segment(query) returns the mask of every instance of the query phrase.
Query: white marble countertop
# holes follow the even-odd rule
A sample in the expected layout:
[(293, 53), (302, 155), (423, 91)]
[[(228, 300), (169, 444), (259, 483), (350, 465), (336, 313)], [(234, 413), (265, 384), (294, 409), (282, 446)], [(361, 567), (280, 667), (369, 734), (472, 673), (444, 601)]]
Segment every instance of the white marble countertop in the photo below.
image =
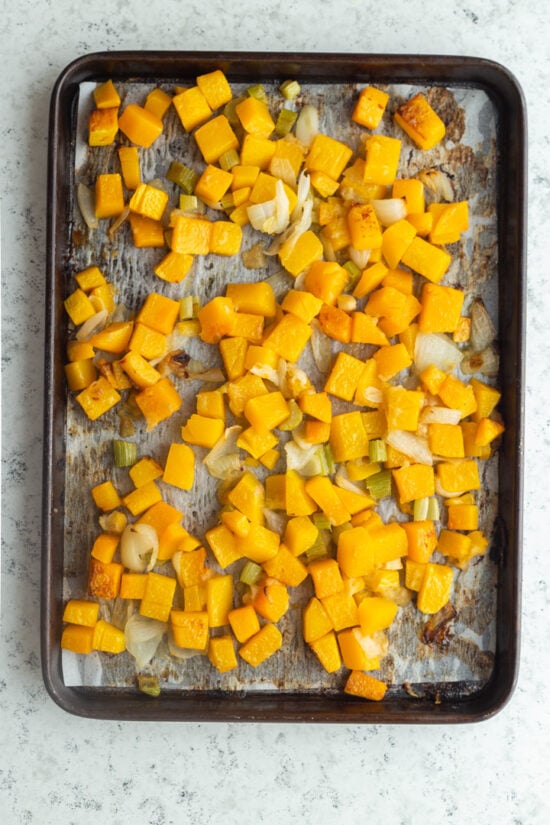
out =
[[(544, 5), (510, 0), (476, 0), (431, 4), (399, 0), (386, 4), (355, 0), (297, 0), (292, 6), (273, 0), (240, 3), (230, 0), (122, 4), (3, 0), (0, 28), (0, 50), (5, 78), (0, 96), (0, 188), (2, 229), (3, 461), (0, 693), (0, 817), (3, 825), (86, 825), (103, 821), (113, 825), (186, 823), (287, 822), (314, 823), (370, 821), (404, 825), (450, 823), (538, 825), (550, 821), (549, 650), (547, 631), (550, 508), (543, 483), (550, 459), (548, 365), (550, 358), (548, 269), (550, 88), (548, 50), (550, 18)], [(519, 684), (509, 704), (495, 718), (475, 726), (435, 727), (99, 723), (70, 716), (53, 704), (42, 683), (39, 647), (39, 606), (45, 241), (46, 223), (46, 159), (49, 96), (58, 73), (73, 59), (88, 52), (121, 49), (198, 49), (460, 54), (490, 58), (506, 65), (523, 85), (529, 114), (529, 207), (526, 426), (525, 528), (523, 584), (523, 635)]]

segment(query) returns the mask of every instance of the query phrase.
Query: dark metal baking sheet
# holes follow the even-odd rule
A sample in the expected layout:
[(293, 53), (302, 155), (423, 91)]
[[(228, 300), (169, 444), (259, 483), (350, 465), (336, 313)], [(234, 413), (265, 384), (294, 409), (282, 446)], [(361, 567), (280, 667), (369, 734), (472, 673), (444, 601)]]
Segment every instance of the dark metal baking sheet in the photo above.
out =
[[(515, 683), (518, 662), (521, 531), (525, 180), (525, 115), (521, 91), (513, 77), (500, 65), (477, 59), (447, 57), (346, 55), (163, 53), (107, 53), (83, 57), (66, 68), (54, 88), (51, 104), (48, 208), (47, 307), (42, 614), (42, 647), (44, 680), (51, 695), (65, 710), (85, 716), (122, 719), (373, 722), (463, 722), (483, 719), (498, 710), (510, 696)], [(477, 116), (483, 134), (482, 119), (493, 118), (494, 139), (484, 165), (492, 180), (484, 185), (495, 209), (489, 208), (491, 237), (475, 246), (487, 253), (475, 269), (498, 318), (502, 397), (501, 407), (507, 426), (495, 471), (497, 492), (490, 556), (470, 574), (470, 591), (463, 589), (463, 616), (471, 600), (461, 651), (427, 649), (423, 667), (410, 667), (412, 686), (405, 683), (403, 666), (395, 662), (387, 675), (393, 683), (383, 704), (354, 701), (341, 692), (342, 678), (327, 680), (316, 666), (274, 671), (237, 680), (205, 679), (200, 669), (189, 668), (186, 679), (175, 677), (157, 700), (139, 693), (121, 670), (106, 668), (70, 675), (59, 650), (63, 604), (73, 582), (86, 577), (75, 552), (76, 508), (80, 508), (79, 490), (71, 482), (71, 466), (82, 459), (72, 435), (70, 402), (66, 395), (62, 364), (67, 331), (62, 304), (72, 272), (85, 265), (74, 203), (75, 185), (82, 168), (79, 152), (79, 117), (85, 85), (111, 78), (129, 91), (158, 84), (183, 84), (216, 67), (224, 69), (231, 83), (274, 82), (293, 76), (321, 99), (337, 96), (340, 87), (354, 88), (369, 82), (397, 89), (427, 88), (456, 102), (488, 100), (487, 112)], [(458, 125), (454, 171), (476, 176), (476, 163), (461, 156), (460, 129)], [(93, 524), (78, 525), (81, 547), (88, 547)], [(445, 668), (445, 662), (466, 662), (467, 667)], [(301, 650), (295, 650), (294, 664), (304, 659)], [(483, 604), (468, 594), (483, 594)]]

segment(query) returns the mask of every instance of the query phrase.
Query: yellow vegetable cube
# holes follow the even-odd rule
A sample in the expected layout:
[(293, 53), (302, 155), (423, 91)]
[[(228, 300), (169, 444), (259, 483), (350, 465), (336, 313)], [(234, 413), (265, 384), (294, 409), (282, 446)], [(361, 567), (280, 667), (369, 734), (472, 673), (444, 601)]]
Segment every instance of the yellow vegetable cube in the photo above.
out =
[(332, 630), (332, 624), (325, 609), (320, 601), (317, 597), (312, 597), (306, 606), (303, 611), (302, 624), (302, 628), (304, 640), (309, 643), (313, 642), (324, 636)]
[(190, 490), (194, 482), (194, 453), (192, 449), (185, 444), (171, 443), (163, 473), (162, 480), (166, 483), (184, 490)]
[(147, 431), (149, 431), (178, 411), (182, 404), (181, 397), (168, 377), (159, 379), (156, 384), (151, 387), (147, 387), (136, 394), (135, 399), (136, 403), (146, 420), (147, 426)]
[(121, 367), (135, 385), (140, 388), (151, 387), (161, 378), (161, 374), (141, 355), (137, 351), (130, 350), (119, 362)]
[(170, 612), (170, 622), (174, 641), (179, 647), (204, 651), (208, 644), (209, 630), (208, 613), (205, 611), (199, 611), (195, 612), (172, 609)]
[(445, 135), (445, 125), (421, 93), (417, 93), (414, 97), (405, 103), (396, 111), (394, 116), (396, 121), (420, 149), (427, 150), (433, 148)]
[(168, 194), (161, 189), (141, 182), (136, 189), (129, 202), (129, 207), (131, 211), (156, 221), (160, 221), (163, 215), (168, 199)]
[(335, 559), (327, 558), (314, 561), (309, 564), (307, 569), (312, 578), (316, 597), (320, 600), (336, 593), (342, 592), (344, 588), (344, 584), (338, 563)]
[(384, 697), (388, 688), (385, 683), (359, 670), (353, 670), (350, 675), (344, 687), (344, 692), (350, 695), (374, 701), (381, 701)]
[[(479, 510), (476, 504), (469, 505), (465, 504), (449, 505), (447, 512), (448, 516), (447, 523), (449, 530), (470, 531), (474, 531), (478, 529), (479, 523)], [(448, 555), (454, 555), (452, 552)]]
[(371, 135), (365, 142), (365, 153), (364, 182), (382, 185), (389, 185), (393, 183), (397, 174), (401, 149), (401, 140), (381, 135)]
[(196, 78), (197, 85), (203, 94), (212, 110), (215, 110), (229, 102), (233, 96), (230, 86), (225, 75), (219, 68), (215, 70), (201, 75)]
[(280, 649), (282, 642), (282, 636), (277, 627), (270, 623), (265, 625), (253, 636), (244, 643), (239, 650), (239, 655), (249, 664), (255, 668)]
[(247, 517), (252, 522), (258, 524), (264, 524), (264, 518), (265, 491), (262, 482), (250, 472), (246, 472), (239, 480), (228, 495), (228, 502)]
[(357, 100), (351, 117), (353, 121), (369, 129), (374, 129), (379, 125), (385, 110), (389, 97), (387, 93), (373, 86), (367, 86), (361, 90)]
[(119, 653), (125, 650), (126, 644), (124, 631), (112, 624), (100, 619), (95, 625), (93, 631), (92, 645), (93, 649), (114, 654)]
[(96, 506), (104, 512), (107, 512), (121, 506), (121, 499), (112, 481), (109, 480), (94, 486), (91, 490), (91, 493)]
[(225, 115), (218, 115), (218, 116), (204, 123), (195, 132), (195, 139), (206, 163), (215, 163), (226, 152), (232, 149), (237, 149), (239, 145), (238, 139)]
[(93, 627), (98, 620), (99, 608), (99, 603), (86, 600), (70, 599), (65, 606), (63, 614), (63, 621), (71, 624), (89, 627)]
[(192, 414), (181, 430), (182, 439), (191, 444), (209, 448), (212, 448), (216, 442), (220, 439), (224, 431), (224, 421), (207, 417), (196, 414)]
[(111, 78), (95, 87), (93, 94), (95, 104), (98, 109), (105, 109), (120, 107), (121, 100)]
[(340, 669), (342, 663), (336, 635), (333, 630), (324, 636), (311, 642), (310, 646), (312, 650), (321, 664), (328, 673), (333, 673)]
[(139, 153), (137, 147), (122, 146), (117, 149), (124, 184), (127, 189), (134, 190), (141, 184), (141, 177)]
[(88, 123), (88, 142), (90, 146), (106, 146), (111, 145), (114, 141), (119, 128), (118, 119), (118, 108), (99, 108), (92, 111), (89, 116)]
[(145, 148), (149, 148), (155, 140), (159, 137), (163, 130), (163, 122), (157, 115), (136, 104), (132, 103), (127, 105), (119, 118), (119, 128), (131, 142)]
[(224, 636), (212, 637), (209, 642), (208, 649), (208, 658), (211, 663), (220, 673), (224, 673), (237, 667), (238, 664), (231, 636), (225, 634)]
[(121, 399), (120, 394), (114, 389), (106, 378), (100, 376), (76, 396), (76, 400), (80, 405), (90, 420), (95, 420), (117, 404)]
[(428, 425), (428, 441), (430, 449), (434, 455), (450, 458), (464, 458), (464, 441), (461, 426), (441, 423), (433, 423)]
[(273, 558), (267, 560), (262, 564), (267, 575), (290, 587), (297, 587), (305, 580), (308, 574), (307, 568), (285, 544), (280, 544), (277, 553)]
[(331, 425), (330, 445), (336, 462), (346, 461), (361, 458), (369, 454), (369, 439), (364, 427), (362, 417), (359, 411), (347, 412), (333, 417)]
[(123, 499), (124, 506), (134, 515), (139, 515), (156, 503), (162, 500), (161, 492), (154, 481), (150, 481), (124, 496)]
[(477, 460), (466, 459), (455, 463), (445, 462), (440, 462), (437, 466), (437, 477), (442, 487), (446, 492), (459, 494), (480, 488), (480, 481)]
[(284, 508), (288, 516), (305, 516), (310, 515), (317, 510), (317, 505), (305, 489), (305, 479), (300, 476), (295, 470), (288, 470), (284, 478), (284, 491), (285, 499)]
[(358, 621), (358, 614), (357, 605), (351, 593), (344, 591), (324, 597), (321, 600), (334, 630), (338, 631), (357, 625)]
[(264, 342), (265, 346), (274, 350), (279, 356), (287, 361), (295, 363), (298, 360), (311, 336), (311, 327), (295, 316), (289, 314), (285, 314), (278, 323), (274, 326), (266, 337)]
[(321, 242), (316, 233), (311, 230), (307, 230), (299, 236), (297, 240), (285, 241), (282, 245), (279, 251), (279, 259), (283, 267), (292, 275), (296, 276), (303, 271), (315, 261), (320, 260), (323, 254), (323, 247)]
[(64, 370), (68, 387), (70, 391), (76, 391), (83, 390), (96, 380), (97, 376), (97, 370), (92, 358), (87, 359), (76, 360), (69, 363), (64, 366)]
[(95, 214), (98, 219), (107, 218), (119, 215), (124, 210), (124, 199), (121, 176), (117, 173), (106, 173), (97, 175), (95, 186)]
[(166, 113), (172, 102), (172, 97), (167, 93), (158, 87), (154, 89), (147, 95), (144, 106), (145, 110), (151, 112), (158, 118), (162, 120)]
[(252, 605), (250, 604), (228, 611), (228, 620), (232, 630), (236, 638), (241, 644), (245, 642), (253, 636), (260, 630), (260, 626), (257, 614)]
[(411, 464), (411, 465), (398, 468), (392, 471), (393, 479), (397, 487), (400, 503), (403, 504), (420, 498), (433, 496), (435, 492), (435, 480), (433, 467), (421, 464)]
[(378, 596), (373, 596), (363, 598), (358, 606), (358, 613), (361, 629), (366, 635), (371, 635), (377, 631), (388, 628), (394, 620), (398, 610), (398, 606), (392, 600)]
[(453, 569), (447, 565), (431, 563), (431, 562), (426, 565), (424, 577), (417, 598), (417, 607), (422, 613), (429, 614), (435, 614), (449, 601), (451, 593), (453, 581)]
[(449, 267), (451, 262), (451, 255), (445, 250), (440, 248), (417, 236), (411, 242), (401, 257), (401, 262), (434, 283), (439, 282)]
[(77, 289), (67, 297), (64, 302), (64, 306), (72, 322), (77, 326), (81, 324), (94, 315), (96, 311), (92, 303), (89, 298), (82, 289)]
[(184, 129), (189, 132), (210, 118), (212, 111), (205, 96), (198, 86), (193, 86), (175, 95), (172, 100), (174, 106)]
[(262, 101), (256, 98), (250, 96), (236, 104), (235, 111), (237, 116), (246, 132), (261, 137), (265, 138), (269, 137), (275, 128), (275, 124), (269, 112), (267, 105)]
[(210, 628), (220, 627), (228, 624), (228, 614), (232, 607), (233, 595), (233, 577), (229, 574), (226, 575), (214, 576), (208, 580), (206, 584), (207, 591), (207, 602), (208, 620)]
[(352, 149), (346, 144), (322, 133), (318, 133), (314, 138), (311, 144), (306, 160), (306, 168), (311, 172), (318, 171), (323, 172), (334, 180), (338, 180), (345, 167), (353, 154)]

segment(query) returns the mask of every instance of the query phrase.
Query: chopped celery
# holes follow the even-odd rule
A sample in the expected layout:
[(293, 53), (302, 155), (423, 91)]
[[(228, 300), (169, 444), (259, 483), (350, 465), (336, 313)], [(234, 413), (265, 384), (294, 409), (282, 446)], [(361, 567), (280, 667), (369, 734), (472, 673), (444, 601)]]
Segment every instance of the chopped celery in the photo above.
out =
[(114, 463), (116, 467), (128, 467), (134, 465), (137, 459), (137, 444), (134, 442), (130, 442), (117, 439), (113, 439), (113, 449)]
[(439, 504), (437, 498), (432, 496), (428, 499), (427, 519), (434, 521), (438, 521), (440, 518), (440, 511)]
[(289, 415), (277, 428), (283, 431), (291, 431), (301, 424), (303, 419), (303, 414), (295, 399), (289, 399), (288, 403), (289, 411), (290, 409)]
[(301, 88), (299, 83), (295, 80), (287, 79), (280, 85), (279, 89), (285, 99), (289, 100), (293, 100), (300, 94)]
[(319, 530), (327, 530), (331, 528), (331, 523), (327, 516), (323, 513), (314, 513), (312, 517), (313, 522), (318, 529)]
[(327, 474), (332, 475), (335, 471), (335, 465), (334, 456), (330, 445), (326, 445), (322, 448), (324, 453), (324, 454), (327, 465)]
[(366, 481), (367, 487), (370, 495), (378, 499), (390, 496), (391, 494), (391, 472), (388, 470), (383, 470), (369, 477)]
[(231, 126), (236, 127), (240, 126), (240, 121), (236, 112), (236, 106), (241, 102), (246, 99), (246, 96), (240, 96), (231, 100), (225, 105), (223, 113), (229, 122)]
[(386, 446), (385, 442), (381, 439), (374, 439), (369, 442), (369, 460), (373, 462), (381, 462), (387, 460), (387, 453)]
[(158, 677), (153, 675), (138, 674), (137, 678), (138, 690), (141, 692), (154, 697), (158, 697), (161, 691)]
[(297, 113), (291, 110), (284, 108), (282, 108), (277, 118), (275, 129), (276, 134), (283, 137), (289, 133), (293, 127), (297, 119)]
[(343, 264), (343, 268), (347, 271), (349, 277), (346, 287), (349, 289), (354, 288), (362, 274), (361, 270), (354, 261), (348, 260)]
[(196, 196), (183, 193), (184, 194), (180, 194), (179, 203), (179, 208), (184, 211), (189, 212), (197, 212), (202, 211), (202, 204)]
[(191, 194), (199, 177), (197, 173), (184, 164), (174, 160), (171, 163), (166, 175), (167, 179), (175, 183), (187, 194)]
[(235, 149), (230, 149), (223, 153), (220, 157), (218, 161), (219, 165), (225, 171), (230, 171), (232, 168), (240, 163), (239, 155)]
[(305, 555), (308, 563), (318, 559), (326, 557), (328, 555), (328, 551), (322, 536), (320, 533), (312, 546), (306, 550)]
[(247, 88), (247, 92), (249, 96), (261, 101), (265, 103), (267, 102), (267, 96), (264, 88), (262, 84), (255, 84)]
[(413, 521), (422, 521), (426, 520), (428, 516), (429, 498), (427, 497), (422, 497), (414, 501), (413, 508)]
[(221, 208), (227, 212), (230, 212), (235, 206), (234, 197), (232, 193), (228, 192), (221, 197), (220, 204)]
[(242, 569), (240, 576), (240, 582), (249, 586), (253, 585), (258, 581), (262, 574), (262, 567), (254, 562), (249, 560), (245, 564)]

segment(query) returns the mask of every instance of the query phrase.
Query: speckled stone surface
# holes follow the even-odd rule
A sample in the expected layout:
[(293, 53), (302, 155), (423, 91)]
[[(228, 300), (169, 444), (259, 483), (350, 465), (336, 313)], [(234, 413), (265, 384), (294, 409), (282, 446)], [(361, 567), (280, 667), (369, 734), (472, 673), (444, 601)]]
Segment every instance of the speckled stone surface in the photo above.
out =
[[(387, 4), (350, 0), (297, 0), (291, 5), (269, 0), (253, 3), (210, 1), (120, 4), (2, 0), (0, 46), (4, 76), (0, 98), (0, 187), (2, 234), (2, 296), (3, 462), (0, 687), (0, 821), (5, 825), (168, 823), (348, 823), (365, 821), (407, 825), (439, 823), (541, 825), (550, 821), (548, 597), (550, 508), (544, 482), (550, 457), (548, 364), (550, 360), (548, 265), (550, 89), (548, 50), (550, 19), (545, 4), (492, 0), (430, 4), (400, 0)], [(46, 159), (49, 96), (63, 66), (82, 54), (103, 49), (183, 49), (272, 50), (462, 54), (491, 58), (506, 65), (523, 85), (529, 114), (529, 203), (526, 446), (523, 636), (520, 676), (512, 701), (495, 718), (473, 727), (354, 727), (261, 725), (100, 723), (69, 717), (50, 700), (42, 683), (39, 648), (39, 607), (45, 238), (46, 224)]]

